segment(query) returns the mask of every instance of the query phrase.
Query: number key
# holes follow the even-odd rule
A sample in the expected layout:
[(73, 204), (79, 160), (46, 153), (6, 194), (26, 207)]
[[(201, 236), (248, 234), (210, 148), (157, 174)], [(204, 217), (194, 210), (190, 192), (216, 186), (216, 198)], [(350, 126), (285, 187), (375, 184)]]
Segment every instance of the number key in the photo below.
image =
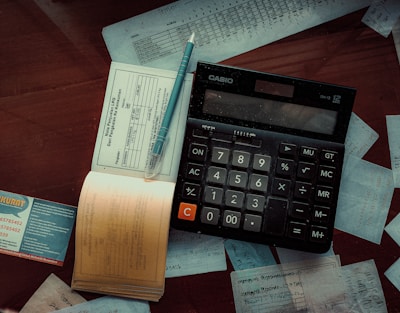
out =
[(227, 190), (225, 194), (225, 205), (230, 207), (239, 209), (243, 207), (244, 199), (244, 193), (242, 192), (230, 190)]
[(229, 210), (225, 210), (223, 216), (223, 218), (222, 225), (226, 227), (235, 228), (239, 228), (240, 225), (241, 213), (239, 212)]
[(216, 225), (218, 224), (218, 222), (220, 214), (220, 210), (215, 208), (205, 207), (204, 207), (201, 212), (201, 214), (200, 218), (201, 222), (205, 224)]
[(215, 163), (222, 164), (227, 164), (229, 161), (230, 150), (226, 148), (218, 147), (214, 147), (212, 150), (212, 154), (211, 161)]
[(255, 174), (251, 174), (250, 177), (249, 188), (254, 191), (266, 192), (268, 184), (268, 176), (261, 175)]
[(260, 212), (261, 213), (264, 211), (265, 197), (260, 195), (251, 194), (247, 194), (245, 208), (250, 211)]
[(228, 183), (230, 187), (235, 187), (243, 189), (246, 187), (248, 179), (248, 174), (245, 172), (231, 170), (229, 173)]
[(270, 168), (271, 160), (271, 156), (258, 154), (255, 154), (254, 156), (253, 165), (253, 169), (257, 171), (268, 172), (269, 172)]
[(248, 168), (250, 163), (250, 153), (248, 152), (235, 150), (233, 153), (232, 165), (236, 167), (244, 168)]
[(227, 175), (227, 169), (218, 167), (212, 166), (208, 168), (206, 180), (209, 183), (222, 184), (220, 185), (225, 184)]
[(204, 192), (204, 201), (207, 203), (211, 204), (220, 205), (222, 202), (223, 194), (223, 190), (222, 188), (218, 188), (207, 186), (206, 185)]

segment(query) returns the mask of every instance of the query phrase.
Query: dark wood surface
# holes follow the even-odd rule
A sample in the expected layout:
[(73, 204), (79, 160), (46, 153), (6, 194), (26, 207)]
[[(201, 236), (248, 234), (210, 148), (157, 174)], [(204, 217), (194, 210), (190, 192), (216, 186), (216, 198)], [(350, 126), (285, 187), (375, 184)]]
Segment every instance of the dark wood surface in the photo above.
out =
[[(103, 27), (170, 2), (165, 0), (147, 1), (100, 0), (96, 1), (50, 0), (0, 0), (0, 190), (4, 190), (72, 205), (77, 205), (83, 181), (89, 170), (101, 111), (109, 67), (111, 60), (101, 35)], [(390, 160), (385, 119), (387, 114), (400, 114), (400, 69), (392, 37), (384, 38), (363, 24), (361, 19), (366, 10), (362, 10), (225, 61), (222, 63), (258, 70), (351, 86), (358, 89), (354, 111), (381, 135), (364, 159), (390, 169)], [(151, 312), (235, 312), (229, 274), (232, 269), (229, 264), (228, 271), (179, 278), (167, 279), (165, 295), (158, 304), (151, 304)], [(72, 236), (64, 267), (58, 267), (0, 254), (0, 306), (19, 310), (52, 271), (69, 284), (71, 280), (74, 257), (74, 236)], [(335, 231), (334, 249), (345, 265), (374, 258), (378, 268), (389, 312), (400, 312), (400, 294), (382, 273), (400, 257), (400, 248), (385, 232), (380, 246), (341, 232)], [(396, 189), (387, 222), (391, 221), (400, 211), (400, 191)], [(84, 294), (89, 300), (97, 295)]]

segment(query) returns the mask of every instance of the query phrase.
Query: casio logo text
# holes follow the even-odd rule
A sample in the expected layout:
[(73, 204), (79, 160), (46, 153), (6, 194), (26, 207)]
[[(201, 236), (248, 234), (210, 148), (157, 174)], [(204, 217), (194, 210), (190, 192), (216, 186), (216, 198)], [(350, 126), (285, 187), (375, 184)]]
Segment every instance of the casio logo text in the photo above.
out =
[(213, 81), (217, 81), (223, 83), (229, 84), (233, 84), (234, 80), (233, 78), (220, 76), (215, 75), (211, 74), (208, 77), (209, 80)]

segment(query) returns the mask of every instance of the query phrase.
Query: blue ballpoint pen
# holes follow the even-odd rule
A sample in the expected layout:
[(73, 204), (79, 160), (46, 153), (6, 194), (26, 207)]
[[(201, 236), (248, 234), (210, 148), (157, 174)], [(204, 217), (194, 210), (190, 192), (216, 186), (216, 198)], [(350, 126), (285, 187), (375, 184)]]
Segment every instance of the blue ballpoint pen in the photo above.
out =
[(145, 178), (153, 178), (158, 175), (161, 165), (161, 160), (164, 146), (166, 138), (172, 118), (174, 110), (176, 106), (182, 86), (186, 73), (190, 58), (194, 45), (194, 32), (192, 34), (187, 42), (181, 63), (179, 67), (177, 75), (162, 122), (155, 142), (151, 153), (150, 158), (145, 174)]

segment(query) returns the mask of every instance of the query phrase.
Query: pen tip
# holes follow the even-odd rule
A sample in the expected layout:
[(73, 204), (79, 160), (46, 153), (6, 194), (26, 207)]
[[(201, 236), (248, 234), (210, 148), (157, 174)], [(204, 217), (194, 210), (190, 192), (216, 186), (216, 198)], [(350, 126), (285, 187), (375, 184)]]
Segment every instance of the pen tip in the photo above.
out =
[(193, 32), (190, 37), (188, 41), (194, 43), (195, 33)]

